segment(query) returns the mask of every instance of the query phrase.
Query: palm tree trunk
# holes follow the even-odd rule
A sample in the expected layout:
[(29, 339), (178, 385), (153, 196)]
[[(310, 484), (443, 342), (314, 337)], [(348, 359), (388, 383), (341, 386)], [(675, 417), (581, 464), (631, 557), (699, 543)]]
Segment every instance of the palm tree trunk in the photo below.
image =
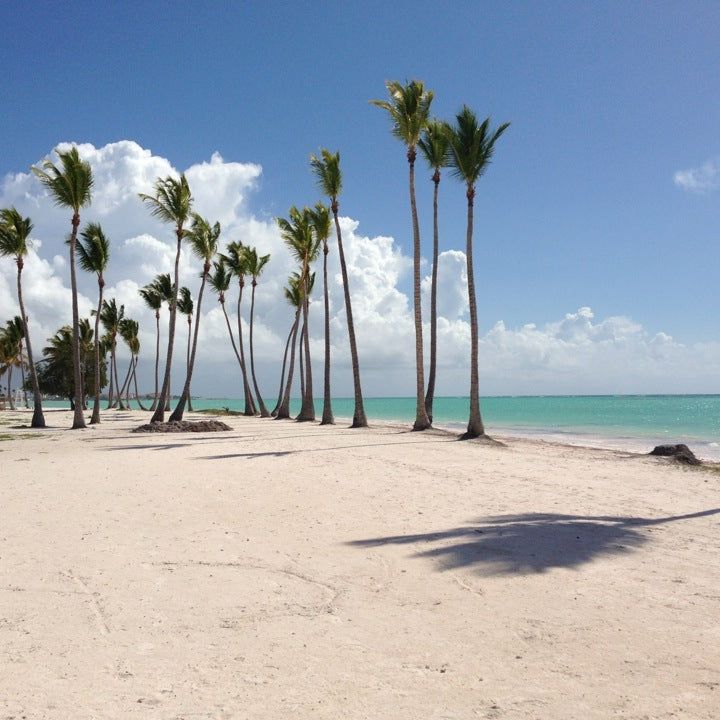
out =
[(245, 403), (244, 415), (248, 416), (254, 416), (257, 412), (247, 376), (247, 366), (245, 361), (244, 348), (244, 343), (242, 329), (241, 304), (244, 285), (244, 281), (240, 277), (239, 282), (239, 292), (237, 306), (238, 340), (239, 346), (241, 367), (243, 379), (243, 388)]
[(433, 415), (433, 404), (435, 388), (437, 352), (437, 288), (439, 243), (438, 220), (438, 193), (440, 178), (440, 173), (437, 169), (432, 177), (434, 184), (433, 211), (433, 251), (431, 289), (430, 360), (427, 392), (425, 398), (425, 407), (429, 422), (432, 423)]
[(166, 404), (169, 398), (170, 388), (170, 381), (174, 343), (177, 309), (177, 299), (179, 287), (179, 265), (181, 250), (181, 244), (183, 233), (182, 225), (178, 224), (176, 231), (177, 241), (177, 249), (174, 270), (174, 282), (172, 303), (170, 307), (170, 314), (168, 347), (164, 378), (161, 392), (158, 404), (152, 417), (150, 422), (163, 422), (165, 417), (165, 412)]
[(330, 354), (331, 350), (330, 335), (330, 319), (327, 268), (327, 258), (329, 250), (327, 241), (325, 238), (323, 249), (323, 270), (324, 292), (324, 348), (325, 352), (324, 363), (324, 386), (323, 409), (321, 425), (334, 424), (334, 420), (331, 403), (331, 386), (330, 363), (331, 359)]
[(159, 363), (160, 341), (160, 313), (157, 309), (155, 313), (156, 321), (156, 346), (155, 369), (155, 385), (153, 402), (150, 408), (151, 411), (155, 411), (158, 402), (159, 380), (158, 378), (159, 374)]
[(338, 204), (336, 199), (332, 198), (332, 209), (336, 231), (343, 284), (348, 331), (353, 375), (354, 391), (354, 413), (351, 428), (362, 428), (368, 425), (365, 413), (361, 386), (359, 362), (349, 287), (349, 283), (341, 232), (338, 216)]
[(250, 353), (251, 373), (258, 406), (260, 410), (261, 417), (266, 418), (271, 416), (266, 407), (258, 386), (255, 372), (254, 357), (254, 346), (253, 341), (254, 319), (255, 291), (257, 283), (254, 278), (252, 284), (251, 304), (249, 340), (250, 344)]
[(125, 385), (125, 382), (121, 387), (120, 383), (119, 383), (117, 358), (115, 354), (114, 364), (115, 362), (115, 404), (117, 405), (117, 409), (121, 410), (125, 410), (122, 397)]
[[(128, 369), (126, 375), (119, 393), (118, 394), (119, 405), (118, 409), (124, 410), (129, 409), (129, 387), (133, 365), (132, 353)], [(127, 394), (128, 407), (122, 404), (122, 399), (124, 394)]]
[(421, 277), (420, 270), (421, 254), (420, 235), (415, 194), (414, 164), (416, 156), (415, 147), (409, 147), (407, 154), (409, 166), (409, 187), (413, 234), (414, 259), (413, 266), (415, 341), (416, 367), (416, 419), (413, 427), (413, 431), (421, 431), (431, 427), (425, 408), (424, 395), (425, 391), (424, 376), (423, 337), (421, 300)]
[[(305, 391), (302, 396), (302, 403), (300, 412), (296, 419), (299, 422), (315, 421), (315, 413), (312, 380), (312, 372), (309, 341), (309, 268), (306, 264), (304, 275), (304, 287), (305, 289), (303, 303), (304, 327), (305, 374)], [(303, 353), (302, 335), (301, 342), (300, 352)]]
[(92, 416), (89, 424), (98, 424), (101, 422), (100, 415), (100, 341), (99, 333), (100, 321), (100, 314), (102, 308), (104, 281), (100, 275), (98, 278), (99, 294), (98, 306), (96, 316), (94, 333), (95, 343), (95, 363), (94, 402)]
[(298, 308), (292, 331), (291, 330), (292, 337), (290, 345), (291, 349), (290, 361), (289, 365), (287, 381), (280, 406), (275, 419), (290, 419), (290, 414), (289, 410), (290, 406), (290, 397), (294, 370), (297, 333), (300, 317), (300, 308)]
[(114, 404), (114, 393), (115, 389), (114, 376), (115, 375), (114, 370), (115, 366), (114, 359), (114, 348), (115, 347), (111, 346), (110, 355), (110, 370), (109, 374), (110, 378), (108, 394), (108, 404), (106, 409), (111, 409)]
[[(186, 369), (186, 373), (190, 373), (191, 358), (190, 360), (191, 346), (191, 337), (192, 321), (192, 317), (190, 314), (188, 317), (188, 337), (187, 350)], [(192, 412), (192, 407), (190, 391), (188, 388), (187, 404), (188, 410)], [(196, 319), (200, 316), (196, 314)]]
[(9, 365), (8, 378), (7, 391), (8, 399), (10, 410), (16, 410), (16, 409), (12, 392), (12, 379), (13, 361), (11, 360)]
[(24, 364), (23, 341), (21, 337), (20, 342), (20, 358), (21, 378), (23, 394), (23, 401), (25, 409), (29, 408), (26, 385), (26, 382)]
[(136, 354), (135, 358), (133, 370), (133, 375), (132, 375), (135, 393), (135, 398), (138, 404), (139, 409), (144, 411), (147, 410), (142, 404), (140, 396), (138, 390), (138, 386), (136, 372), (139, 359)]
[[(241, 359), (233, 334), (232, 329), (226, 309), (224, 299), (221, 294), (219, 301), (221, 305), (226, 322), (232, 346), (239, 364), (242, 373), (243, 371), (243, 365)], [(248, 415), (247, 411), (245, 414)]]
[(71, 276), (72, 310), (73, 352), (74, 398), (74, 413), (72, 429), (84, 429), (86, 426), (83, 414), (83, 390), (81, 382), (81, 366), (79, 324), (78, 298), (75, 259), (77, 232), (80, 221), (79, 213), (74, 213), (71, 221), (72, 227), (70, 239), (70, 270)]
[(188, 402), (190, 395), (190, 389), (196, 354), (197, 344), (199, 329), (202, 300), (208, 272), (210, 268), (209, 264), (205, 264), (197, 301), (196, 319), (194, 332), (192, 342), (192, 351), (188, 345), (189, 352), (187, 370), (187, 375), (182, 394), (175, 409), (169, 419), (172, 422), (182, 420), (186, 402)]
[(462, 435), (460, 439), (470, 439), (486, 435), (480, 412), (479, 390), (478, 353), (478, 326), (473, 265), (473, 231), (474, 187), (469, 186), (467, 192), (468, 206), (466, 252), (467, 263), (468, 295), (470, 319), (471, 340), (470, 379), (470, 414), (466, 433)]
[(282, 367), (279, 391), (276, 405), (272, 411), (270, 416), (274, 417), (277, 415), (281, 402), (284, 385), (286, 365), (288, 352), (293, 331), (294, 323), (290, 330), (286, 343)]
[(306, 330), (306, 325), (303, 321), (300, 331), (299, 373), (300, 381), (300, 392), (301, 404), (304, 400), (306, 390), (305, 381), (306, 376), (305, 373), (303, 356), (304, 346), (304, 341)]

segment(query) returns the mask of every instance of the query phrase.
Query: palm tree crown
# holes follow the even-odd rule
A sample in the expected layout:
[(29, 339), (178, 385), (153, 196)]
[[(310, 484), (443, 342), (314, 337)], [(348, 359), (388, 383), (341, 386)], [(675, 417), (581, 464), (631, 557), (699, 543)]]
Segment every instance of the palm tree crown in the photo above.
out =
[(78, 256), (78, 261), (82, 269), (88, 272), (101, 276), (107, 268), (110, 255), (109, 242), (102, 229), (99, 223), (89, 223), (80, 234), (80, 239), (77, 246)]
[(177, 308), (180, 313), (191, 318), (194, 310), (194, 304), (192, 296), (189, 289), (186, 287), (181, 287), (178, 296)]
[(493, 132), (489, 132), (490, 118), (486, 118), (479, 124), (475, 114), (468, 106), (464, 106), (456, 117), (456, 125), (446, 128), (450, 154), (450, 163), (453, 169), (453, 174), (467, 184), (469, 188), (473, 186), (486, 169), (492, 158), (496, 141), (505, 131), (511, 123), (503, 123)]
[(140, 199), (150, 207), (151, 214), (164, 222), (173, 223), (180, 227), (190, 218), (192, 204), (192, 195), (184, 172), (179, 179), (171, 176), (157, 179), (154, 186), (155, 195), (139, 194)]
[(429, 122), (423, 134), (419, 139), (417, 145), (428, 164), (432, 169), (438, 172), (442, 168), (448, 165), (450, 158), (450, 148), (448, 134), (448, 124), (442, 121), (434, 120)]
[(320, 190), (325, 195), (330, 197), (333, 203), (342, 192), (342, 175), (340, 167), (340, 152), (331, 153), (328, 149), (323, 148), (320, 152), (320, 157), (313, 155), (310, 156), (310, 164)]
[(0, 256), (13, 256), (17, 259), (24, 257), (27, 253), (29, 249), (29, 236), (33, 229), (33, 225), (29, 217), (24, 219), (15, 207), (0, 209)]
[(215, 293), (219, 294), (219, 301), (224, 304), (224, 295), (227, 291), (230, 285), (232, 275), (228, 270), (224, 262), (219, 262), (215, 261), (213, 264), (213, 271), (208, 276), (208, 282)]
[(428, 124), (430, 106), (433, 99), (433, 92), (425, 89), (423, 81), (414, 80), (404, 85), (397, 81), (386, 81), (386, 87), (390, 96), (390, 100), (370, 100), (372, 104), (387, 111), (393, 124), (392, 134), (413, 150), (418, 144), (422, 132)]
[(193, 213), (193, 224), (186, 234), (186, 240), (190, 245), (192, 251), (207, 267), (205, 271), (209, 270), (210, 262), (217, 252), (218, 245), (221, 232), (221, 227), (219, 221), (212, 225), (204, 218), (197, 213)]
[(71, 208), (75, 214), (79, 214), (80, 209), (89, 205), (91, 201), (93, 182), (92, 171), (89, 162), (81, 160), (76, 146), (72, 146), (71, 150), (64, 152), (58, 152), (61, 168), (59, 168), (49, 160), (45, 161), (40, 168), (34, 166), (32, 170), (39, 180), (49, 191), (56, 205)]
[(145, 302), (148, 308), (156, 312), (158, 312), (162, 306), (163, 298), (159, 293), (155, 285), (151, 283), (139, 289), (138, 292)]

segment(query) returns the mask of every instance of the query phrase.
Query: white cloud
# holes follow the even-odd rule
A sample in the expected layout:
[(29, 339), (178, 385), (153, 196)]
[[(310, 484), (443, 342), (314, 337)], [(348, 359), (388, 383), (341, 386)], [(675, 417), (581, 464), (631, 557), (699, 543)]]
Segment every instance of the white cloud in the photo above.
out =
[(709, 192), (720, 187), (720, 161), (716, 159), (706, 161), (701, 167), (677, 171), (674, 175), (674, 183), (679, 187), (686, 190), (701, 193)]
[[(483, 393), (700, 392), (720, 389), (720, 346), (711, 343), (685, 346), (663, 332), (652, 333), (625, 316), (597, 318), (590, 308), (582, 307), (559, 320), (510, 328), (501, 319), (480, 338), (481, 385)], [(97, 148), (86, 143), (78, 148), (92, 164), (95, 177), (94, 204), (82, 214), (82, 221), (99, 220), (112, 242), (111, 266), (107, 278), (106, 297), (115, 297), (141, 325), (141, 387), (151, 389), (154, 363), (155, 317), (138, 296), (138, 289), (160, 272), (172, 272), (176, 248), (173, 228), (158, 223), (138, 199), (137, 192), (150, 192), (157, 175), (178, 174), (170, 162), (129, 140)], [(340, 220), (346, 253), (364, 386), (367, 395), (411, 395), (414, 391), (414, 339), (412, 300), (403, 289), (408, 285), (413, 263), (391, 237), (363, 235), (359, 220), (343, 216)], [(261, 168), (254, 164), (225, 161), (217, 152), (208, 160), (185, 169), (195, 197), (195, 209), (223, 225), (223, 242), (238, 239), (273, 257), (257, 288), (255, 343), (258, 379), (267, 396), (275, 394), (287, 334), (294, 316), (281, 291), (294, 264), (273, 221), (251, 211), (250, 200), (261, 179)], [(0, 183), (0, 208), (13, 204), (35, 221), (34, 249), (26, 262), (25, 293), (36, 353), (56, 328), (70, 320), (69, 271), (64, 237), (69, 229), (69, 213), (53, 205), (36, 179), (27, 172), (7, 175)], [(456, 395), (467, 393), (469, 342), (465, 254), (451, 249), (439, 255), (438, 394)], [(193, 388), (197, 394), (237, 397), (241, 392), (239, 373), (217, 298), (208, 288), (203, 302), (198, 363)], [(336, 244), (333, 237), (328, 262), (334, 393), (346, 397), (352, 392), (344, 298)], [(317, 388), (321, 387), (323, 342), (322, 261), (320, 257), (311, 316), (311, 340)], [(0, 259), (0, 321), (17, 313), (14, 262)], [(181, 257), (181, 282), (198, 295), (200, 263), (184, 248)], [(96, 305), (96, 279), (79, 272), (80, 310), (84, 316)], [(187, 339), (186, 323), (179, 322), (173, 388), (182, 383)], [(233, 332), (237, 332), (236, 285), (226, 297)], [(425, 263), (422, 288), (427, 322), (431, 267)], [(246, 329), (251, 291), (247, 286), (243, 315)], [(164, 308), (161, 319), (161, 336), (165, 343), (168, 316)]]

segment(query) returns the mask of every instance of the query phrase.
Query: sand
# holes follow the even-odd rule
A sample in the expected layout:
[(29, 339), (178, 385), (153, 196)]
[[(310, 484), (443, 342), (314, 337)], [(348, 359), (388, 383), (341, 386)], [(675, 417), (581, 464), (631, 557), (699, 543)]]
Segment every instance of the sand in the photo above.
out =
[(69, 413), (48, 413), (55, 428), (33, 436), (0, 425), (0, 451), (2, 514), (0, 529), (0, 718), (163, 718), (438, 720), (475, 718), (600, 719), (718, 718), (720, 707), (720, 475), (715, 470), (678, 467), (660, 459), (510, 439), (505, 446), (458, 442), (442, 433), (414, 434), (386, 426), (363, 431), (238, 417), (226, 418), (233, 431), (213, 434), (138, 435), (129, 433), (147, 414), (111, 412), (103, 426), (68, 432)]

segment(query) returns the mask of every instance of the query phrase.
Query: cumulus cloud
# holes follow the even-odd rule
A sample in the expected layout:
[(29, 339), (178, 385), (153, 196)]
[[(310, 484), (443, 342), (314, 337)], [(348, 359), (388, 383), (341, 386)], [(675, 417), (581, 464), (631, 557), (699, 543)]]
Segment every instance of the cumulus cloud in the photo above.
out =
[(705, 193), (720, 187), (720, 160), (712, 158), (699, 167), (677, 171), (674, 175), (674, 184), (685, 190), (701, 193)]
[[(510, 327), (500, 320), (479, 339), (483, 393), (677, 392), (716, 389), (720, 371), (720, 348), (717, 343), (685, 346), (663, 332), (650, 332), (629, 318), (620, 316), (597, 319), (591, 308), (583, 307), (556, 321)], [(150, 193), (156, 177), (180, 173), (169, 161), (129, 140), (98, 147), (83, 143), (78, 150), (93, 165), (95, 187), (92, 207), (82, 213), (82, 222), (100, 221), (112, 243), (110, 270), (107, 275), (106, 297), (114, 297), (141, 326), (141, 387), (151, 390), (154, 365), (155, 319), (137, 292), (159, 272), (172, 272), (176, 248), (173, 229), (155, 220), (137, 197), (139, 192)], [(366, 236), (358, 219), (340, 217), (345, 249), (366, 395), (411, 395), (414, 391), (414, 334), (412, 299), (405, 290), (411, 279), (412, 261), (390, 236)], [(256, 290), (255, 346), (259, 383), (268, 397), (276, 394), (280, 363), (294, 313), (284, 299), (283, 287), (295, 265), (274, 223), (250, 206), (263, 174), (259, 165), (227, 161), (216, 152), (208, 160), (184, 169), (195, 197), (195, 210), (223, 225), (223, 241), (240, 240), (273, 257)], [(13, 205), (34, 220), (33, 249), (26, 263), (25, 290), (34, 343), (38, 351), (57, 327), (70, 321), (69, 272), (65, 239), (70, 223), (69, 212), (54, 206), (32, 173), (13, 173), (0, 181), (0, 207)], [(467, 394), (470, 332), (468, 327), (466, 258), (462, 251), (450, 250), (439, 255), (438, 330), (438, 394)], [(241, 392), (240, 378), (225, 319), (216, 297), (208, 288), (203, 303), (198, 361), (193, 388), (196, 395), (237, 397)], [(352, 386), (344, 297), (337, 250), (333, 238), (328, 263), (334, 394), (351, 396)], [(319, 387), (323, 349), (322, 265), (320, 259), (311, 316), (311, 344)], [(0, 259), (0, 321), (17, 313), (14, 262)], [(181, 282), (198, 295), (200, 264), (185, 247), (181, 256)], [(81, 314), (87, 316), (97, 301), (95, 278), (79, 272)], [(183, 381), (187, 323), (179, 322), (173, 386), (176, 392)], [(233, 332), (237, 335), (237, 284), (228, 294), (226, 307)], [(425, 262), (422, 290), (427, 321), (432, 267)], [(162, 345), (167, 338), (168, 312), (163, 308), (160, 323)], [(250, 291), (247, 286), (242, 319), (247, 333)]]

